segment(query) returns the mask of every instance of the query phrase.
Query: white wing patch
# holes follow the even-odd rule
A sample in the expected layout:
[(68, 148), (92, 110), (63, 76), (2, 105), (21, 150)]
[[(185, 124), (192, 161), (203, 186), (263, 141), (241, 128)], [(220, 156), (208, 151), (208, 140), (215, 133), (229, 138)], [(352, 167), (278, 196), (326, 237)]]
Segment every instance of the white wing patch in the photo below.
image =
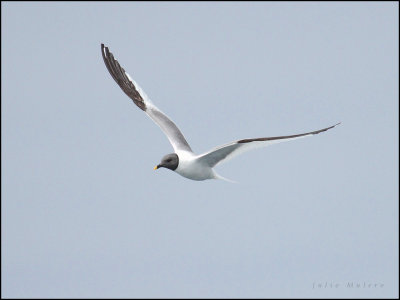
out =
[(199, 156), (200, 160), (212, 167), (216, 166), (216, 165), (230, 160), (238, 155), (243, 153), (257, 148), (264, 147), (274, 144), (293, 140), (302, 138), (320, 133), (328, 130), (340, 124), (341, 123), (326, 128), (311, 132), (289, 136), (285, 136), (262, 138), (248, 139), (236, 141), (216, 148)]

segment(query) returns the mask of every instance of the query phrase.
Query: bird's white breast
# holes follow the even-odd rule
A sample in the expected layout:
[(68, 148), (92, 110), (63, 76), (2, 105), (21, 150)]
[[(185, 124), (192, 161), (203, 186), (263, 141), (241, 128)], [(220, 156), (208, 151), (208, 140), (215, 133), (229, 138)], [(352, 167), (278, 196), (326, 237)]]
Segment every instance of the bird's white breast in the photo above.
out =
[(184, 151), (180, 151), (176, 153), (179, 158), (179, 163), (177, 169), (174, 171), (184, 177), (194, 180), (201, 180), (212, 179), (216, 178), (213, 169), (206, 165), (199, 162), (196, 155), (190, 152)]

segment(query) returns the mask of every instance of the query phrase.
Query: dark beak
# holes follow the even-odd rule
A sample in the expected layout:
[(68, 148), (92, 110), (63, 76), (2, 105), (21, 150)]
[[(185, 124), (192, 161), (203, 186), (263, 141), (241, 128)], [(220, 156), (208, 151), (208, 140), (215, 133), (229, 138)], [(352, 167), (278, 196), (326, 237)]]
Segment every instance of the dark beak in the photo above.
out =
[(162, 167), (160, 164), (156, 166), (155, 165), (154, 170), (160, 169), (158, 168)]

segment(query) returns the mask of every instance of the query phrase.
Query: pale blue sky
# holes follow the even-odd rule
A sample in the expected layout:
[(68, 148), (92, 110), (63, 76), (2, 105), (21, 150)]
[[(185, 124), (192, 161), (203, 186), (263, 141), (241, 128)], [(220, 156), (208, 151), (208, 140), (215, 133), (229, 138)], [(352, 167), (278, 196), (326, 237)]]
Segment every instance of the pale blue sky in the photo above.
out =
[[(210, 297), (398, 297), (398, 53), (398, 2), (324, 3), (265, 2), (181, 3), (54, 3), (2, 2), (2, 297)], [(105, 43), (158, 107), (167, 113), (180, 127), (195, 152), (200, 153), (222, 144), (241, 138), (294, 134), (323, 128), (342, 121), (340, 126), (323, 134), (273, 146), (247, 153), (217, 168), (221, 175), (239, 182), (235, 184), (219, 181), (194, 182), (167, 170), (152, 171), (162, 156), (173, 150), (161, 131), (119, 88), (108, 73), (101, 56), (100, 43)], [(348, 282), (364, 284), (377, 283), (379, 287), (347, 288)], [(338, 285), (334, 287), (317, 287), (325, 282)]]

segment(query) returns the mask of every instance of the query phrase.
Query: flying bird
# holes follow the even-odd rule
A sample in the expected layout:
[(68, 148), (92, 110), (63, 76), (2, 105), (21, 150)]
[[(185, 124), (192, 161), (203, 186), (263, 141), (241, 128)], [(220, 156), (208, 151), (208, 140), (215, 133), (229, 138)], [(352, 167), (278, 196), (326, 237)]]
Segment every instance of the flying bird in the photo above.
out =
[(173, 121), (153, 104), (148, 97), (140, 87), (120, 65), (108, 48), (101, 44), (102, 57), (107, 68), (112, 77), (128, 97), (156, 123), (166, 135), (175, 152), (164, 156), (159, 164), (154, 167), (154, 169), (165, 168), (169, 169), (188, 179), (200, 181), (210, 179), (220, 179), (229, 180), (217, 174), (213, 168), (217, 165), (249, 150), (277, 143), (301, 138), (321, 133), (333, 128), (341, 123), (326, 128), (310, 132), (284, 136), (253, 138), (238, 140), (215, 148), (205, 153), (198, 155), (194, 153), (182, 133)]

